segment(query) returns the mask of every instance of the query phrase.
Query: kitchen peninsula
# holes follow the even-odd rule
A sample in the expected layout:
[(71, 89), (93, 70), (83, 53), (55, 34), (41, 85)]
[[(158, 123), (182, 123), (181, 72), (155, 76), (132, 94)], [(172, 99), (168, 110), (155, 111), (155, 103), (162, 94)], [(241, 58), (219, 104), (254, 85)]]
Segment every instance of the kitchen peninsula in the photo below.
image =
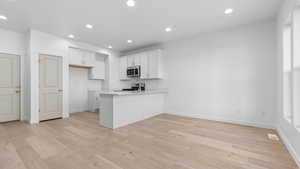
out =
[(101, 109), (100, 118), (100, 124), (108, 128), (116, 129), (117, 128), (130, 124), (152, 117), (157, 115), (163, 113), (164, 99), (167, 92), (164, 90), (153, 90), (149, 91), (114, 91), (100, 92), (101, 103), (100, 104)]

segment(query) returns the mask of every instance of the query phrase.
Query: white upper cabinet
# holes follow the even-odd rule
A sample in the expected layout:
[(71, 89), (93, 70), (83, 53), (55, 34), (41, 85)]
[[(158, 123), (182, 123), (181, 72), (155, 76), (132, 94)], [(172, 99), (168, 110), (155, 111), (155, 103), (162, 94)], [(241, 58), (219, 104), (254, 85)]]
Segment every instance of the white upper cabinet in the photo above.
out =
[(148, 54), (148, 79), (161, 79), (163, 78), (163, 74), (162, 59), (162, 51), (160, 50), (157, 50), (153, 51), (149, 51)]
[(95, 56), (93, 52), (91, 52), (75, 48), (69, 48), (69, 64), (74, 66), (91, 67), (92, 67), (94, 62)]
[(141, 61), (140, 56), (142, 54), (133, 54), (135, 55), (130, 55), (126, 56), (127, 58), (127, 63), (128, 67), (141, 65)]
[(120, 79), (123, 80), (129, 80), (129, 78), (127, 76), (128, 59), (126, 56), (124, 56), (120, 58)]
[(140, 66), (141, 64), (141, 54), (136, 54), (134, 55), (133, 56), (134, 62), (134, 66)]
[(141, 79), (147, 79), (149, 77), (148, 68), (148, 57), (147, 53), (141, 53), (140, 57), (141, 73)]
[(162, 50), (152, 50), (154, 51), (150, 51), (134, 54), (135, 55), (122, 56), (120, 59), (120, 79), (123, 80), (128, 80), (126, 71), (127, 67), (140, 65), (141, 67), (141, 79), (161, 79), (163, 78), (163, 74), (162, 55)]
[(69, 47), (69, 64), (70, 66), (83, 67), (89, 68), (89, 78), (92, 80), (104, 80), (105, 78), (105, 57), (107, 56), (103, 56), (100, 54), (95, 53), (97, 52), (93, 52), (76, 48)]
[(93, 64), (93, 66), (90, 70), (90, 74), (89, 75), (90, 79), (97, 80), (105, 80), (105, 57), (101, 56), (97, 54), (95, 54), (95, 60)]
[(127, 67), (135, 66), (135, 64), (134, 59), (135, 59), (134, 55), (130, 55), (126, 57), (127, 59)]
[(82, 63), (84, 66), (91, 67), (95, 66), (96, 57), (96, 53), (82, 50), (81, 53), (82, 51)]
[(72, 65), (81, 65), (82, 63), (82, 55), (79, 49), (71, 48), (69, 48), (69, 64)]

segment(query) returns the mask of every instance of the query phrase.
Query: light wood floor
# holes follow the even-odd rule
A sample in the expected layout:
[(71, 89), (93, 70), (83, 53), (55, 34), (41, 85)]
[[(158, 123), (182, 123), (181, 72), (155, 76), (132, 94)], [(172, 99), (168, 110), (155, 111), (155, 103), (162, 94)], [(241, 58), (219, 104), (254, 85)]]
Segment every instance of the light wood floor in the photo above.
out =
[(186, 118), (168, 115), (161, 115), (114, 131), (102, 127), (98, 124), (97, 115), (94, 113), (79, 113), (68, 119), (49, 121), (33, 126), (19, 122), (0, 124), (0, 169), (119, 169), (295, 169), (297, 168), (292, 158), (282, 143), (277, 141), (271, 141), (267, 139), (267, 133), (276, 133), (276, 131), (215, 122), (197, 119)]

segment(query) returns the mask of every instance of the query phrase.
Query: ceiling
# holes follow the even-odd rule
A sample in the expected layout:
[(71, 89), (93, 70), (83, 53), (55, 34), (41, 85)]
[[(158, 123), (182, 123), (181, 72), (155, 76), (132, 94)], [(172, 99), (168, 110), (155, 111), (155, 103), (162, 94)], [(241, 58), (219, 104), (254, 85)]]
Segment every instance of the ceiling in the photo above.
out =
[[(201, 32), (211, 31), (259, 21), (274, 17), (283, 0), (136, 0), (136, 6), (131, 8), (126, 5), (126, 0), (0, 0), (0, 14), (7, 16), (8, 21), (0, 21), (0, 27), (14, 30), (15, 31), (24, 32), (31, 28), (46, 32), (66, 38), (70, 34), (74, 34), (77, 40), (105, 47), (112, 45), (115, 50), (123, 51), (139, 47), (192, 36)], [(224, 14), (225, 8), (234, 8), (234, 13), (229, 16)], [(163, 30), (167, 27), (172, 27), (173, 31), (168, 33)], [(85, 28), (85, 24), (91, 24), (95, 27), (91, 29)], [(128, 39), (134, 40), (132, 44), (127, 43)]]

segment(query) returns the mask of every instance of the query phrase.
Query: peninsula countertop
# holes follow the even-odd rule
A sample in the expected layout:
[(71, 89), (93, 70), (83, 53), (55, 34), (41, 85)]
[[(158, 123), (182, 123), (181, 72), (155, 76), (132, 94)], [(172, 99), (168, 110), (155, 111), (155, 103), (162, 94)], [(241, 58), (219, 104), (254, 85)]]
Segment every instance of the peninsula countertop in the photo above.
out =
[(102, 91), (99, 91), (99, 94), (102, 95), (113, 95), (117, 96), (132, 95), (147, 95), (163, 93), (167, 93), (167, 89), (150, 89), (152, 90), (138, 91), (124, 91), (120, 90), (104, 91), (106, 90)]

